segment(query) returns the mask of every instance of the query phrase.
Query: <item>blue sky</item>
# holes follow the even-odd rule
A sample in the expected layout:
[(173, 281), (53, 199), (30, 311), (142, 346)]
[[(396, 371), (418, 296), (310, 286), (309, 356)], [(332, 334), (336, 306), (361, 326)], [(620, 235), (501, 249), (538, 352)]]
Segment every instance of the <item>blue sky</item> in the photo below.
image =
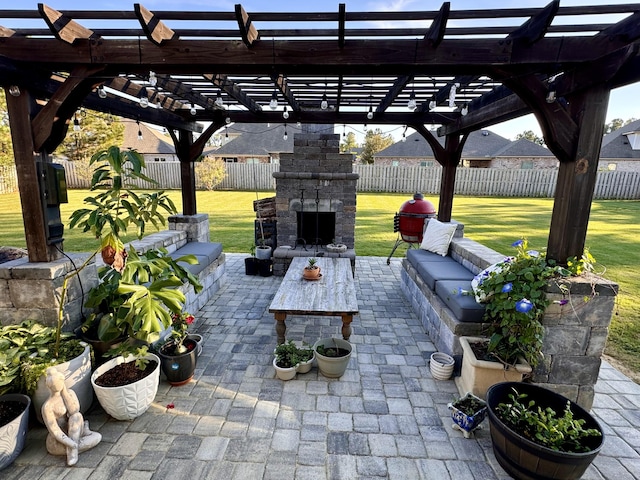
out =
[[(175, 10), (177, 6), (186, 11), (233, 11), (235, 3), (241, 3), (246, 11), (274, 12), (279, 11), (302, 12), (318, 12), (337, 11), (339, 3), (345, 3), (347, 11), (371, 11), (438, 10), (443, 1), (407, 0), (319, 0), (304, 2), (288, 0), (267, 1), (263, 0), (182, 0), (178, 3), (174, 0), (137, 0), (150, 10)], [(607, 117), (607, 121), (617, 118), (627, 119), (632, 118), (640, 118), (640, 83), (611, 91)], [(48, 0), (43, 3), (59, 10), (133, 10), (133, 4), (136, 0), (104, 0), (89, 5), (85, 0)], [(539, 7), (545, 6), (550, 0), (484, 0), (481, 4), (476, 0), (451, 0), (451, 10), (475, 9)], [(536, 121), (532, 114), (515, 120), (490, 127), (495, 132), (507, 138), (513, 139), (517, 134), (529, 129), (540, 135), (540, 130)], [(580, 5), (621, 4), (636, 3), (630, 0), (561, 0), (560, 5), (564, 7)], [(38, 0), (23, 0), (10, 6), (2, 4), (1, 9), (37, 9)], [(398, 140), (402, 133), (403, 128), (396, 128), (391, 132)], [(606, 19), (601, 17), (598, 21), (615, 21), (618, 19)], [(89, 22), (82, 23), (91, 28)]]

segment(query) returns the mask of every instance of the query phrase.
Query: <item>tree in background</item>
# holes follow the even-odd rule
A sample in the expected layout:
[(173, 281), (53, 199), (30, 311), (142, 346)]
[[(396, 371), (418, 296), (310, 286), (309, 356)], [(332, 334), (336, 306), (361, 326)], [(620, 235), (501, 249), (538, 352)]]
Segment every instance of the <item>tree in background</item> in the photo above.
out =
[(523, 132), (516, 135), (516, 140), (525, 139), (537, 144), (544, 146), (545, 142), (543, 138), (537, 136), (534, 132), (530, 130), (527, 130)]
[[(124, 139), (124, 126), (116, 116), (82, 109), (72, 118), (65, 138), (53, 154), (64, 156), (71, 161), (83, 161), (88, 162), (92, 155), (98, 151), (107, 150), (109, 146), (115, 145), (122, 146)], [(74, 129), (76, 119), (78, 120), (79, 130)]]
[(393, 138), (390, 134), (384, 134), (380, 128), (373, 130), (367, 130), (363, 146), (363, 150), (361, 156), (362, 163), (369, 164), (373, 163), (373, 155), (394, 143)]
[(610, 122), (606, 123), (605, 126), (604, 133), (607, 134), (612, 132), (626, 125), (635, 121), (637, 120), (634, 118), (628, 119), (623, 121), (623, 120), (619, 118), (615, 118), (617, 119), (614, 119)]
[(358, 147), (356, 140), (356, 136), (354, 132), (350, 132), (344, 136), (340, 144), (340, 153), (351, 153), (355, 151)]
[(207, 190), (211, 190), (223, 181), (226, 175), (226, 170), (224, 162), (220, 159), (212, 159), (208, 157), (205, 157), (196, 163), (195, 167), (197, 187)]
[(10, 166), (14, 164), (14, 158), (11, 135), (10, 131), (8, 114), (4, 89), (0, 89), (0, 166)]

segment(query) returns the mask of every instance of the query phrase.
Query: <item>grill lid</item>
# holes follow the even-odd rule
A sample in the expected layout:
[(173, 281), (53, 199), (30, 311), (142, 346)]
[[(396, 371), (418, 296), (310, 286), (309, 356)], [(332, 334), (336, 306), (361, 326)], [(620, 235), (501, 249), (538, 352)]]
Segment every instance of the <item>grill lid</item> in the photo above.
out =
[(402, 204), (400, 208), (400, 213), (410, 214), (427, 215), (435, 214), (436, 212), (434, 205), (430, 202), (424, 199), (423, 193), (418, 192), (413, 195), (413, 199), (409, 200)]

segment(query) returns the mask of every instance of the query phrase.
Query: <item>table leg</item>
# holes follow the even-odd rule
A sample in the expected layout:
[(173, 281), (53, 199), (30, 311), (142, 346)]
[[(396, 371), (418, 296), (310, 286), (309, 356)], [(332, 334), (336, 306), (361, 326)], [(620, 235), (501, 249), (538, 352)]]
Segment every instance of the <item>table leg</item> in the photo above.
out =
[(342, 331), (343, 339), (348, 341), (352, 332), (351, 325), (351, 324), (353, 317), (352, 315), (342, 315), (342, 320), (343, 324), (342, 327)]
[(282, 313), (275, 313), (274, 315), (276, 322), (275, 328), (277, 336), (277, 343), (282, 345), (285, 341), (286, 323), (285, 325), (286, 314)]

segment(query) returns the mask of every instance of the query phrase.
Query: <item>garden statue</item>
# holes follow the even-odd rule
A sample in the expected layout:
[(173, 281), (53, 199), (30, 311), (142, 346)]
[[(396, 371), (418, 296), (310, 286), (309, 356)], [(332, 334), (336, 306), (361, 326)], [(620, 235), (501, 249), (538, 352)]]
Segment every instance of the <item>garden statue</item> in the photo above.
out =
[(76, 395), (73, 391), (66, 388), (64, 375), (53, 367), (49, 367), (46, 372), (46, 385), (50, 392), (50, 396), (42, 406), (42, 418), (49, 433), (46, 440), (46, 446), (49, 453), (53, 455), (67, 455), (67, 465), (71, 466), (77, 463), (79, 453), (94, 447), (101, 441), (101, 434), (90, 430), (88, 421), (84, 420), (80, 410), (80, 405)]

